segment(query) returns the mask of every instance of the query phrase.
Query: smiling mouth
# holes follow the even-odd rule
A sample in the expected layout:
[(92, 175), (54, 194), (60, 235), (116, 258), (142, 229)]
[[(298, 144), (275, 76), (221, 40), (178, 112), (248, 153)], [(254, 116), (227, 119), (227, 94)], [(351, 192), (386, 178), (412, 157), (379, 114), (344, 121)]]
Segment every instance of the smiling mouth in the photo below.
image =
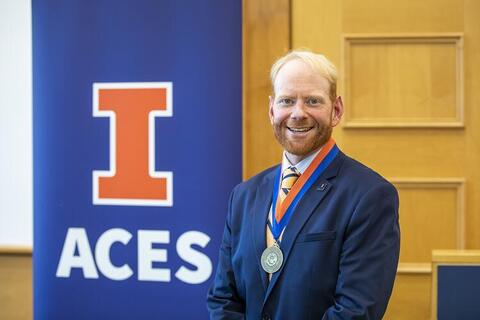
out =
[(313, 127), (288, 127), (287, 125), (287, 129), (292, 132), (295, 133), (302, 133), (310, 131)]

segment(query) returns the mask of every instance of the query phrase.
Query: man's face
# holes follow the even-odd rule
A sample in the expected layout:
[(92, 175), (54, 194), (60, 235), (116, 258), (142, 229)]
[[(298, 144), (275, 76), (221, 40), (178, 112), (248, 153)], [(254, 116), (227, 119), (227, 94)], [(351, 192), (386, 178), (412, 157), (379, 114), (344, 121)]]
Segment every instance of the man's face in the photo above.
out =
[(343, 106), (340, 96), (332, 102), (329, 95), (330, 85), (327, 79), (321, 76), (301, 60), (293, 60), (288, 62), (280, 69), (275, 80), (274, 89), (274, 97), (270, 97), (270, 107), (269, 114), (276, 138), (284, 148), (290, 160), (301, 160), (310, 153), (318, 149), (326, 143), (331, 136), (332, 128), (339, 123), (343, 112)]

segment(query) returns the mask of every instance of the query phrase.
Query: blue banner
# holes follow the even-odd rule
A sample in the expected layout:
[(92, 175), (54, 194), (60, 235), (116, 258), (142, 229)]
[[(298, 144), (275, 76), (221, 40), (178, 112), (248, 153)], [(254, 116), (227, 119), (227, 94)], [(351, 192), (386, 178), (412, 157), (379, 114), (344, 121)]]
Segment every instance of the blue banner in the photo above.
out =
[(241, 1), (152, 0), (132, 1), (34, 1), (32, 5), (33, 27), (34, 240), (34, 315), (36, 319), (206, 319), (205, 298), (215, 269), (230, 189), (241, 180)]

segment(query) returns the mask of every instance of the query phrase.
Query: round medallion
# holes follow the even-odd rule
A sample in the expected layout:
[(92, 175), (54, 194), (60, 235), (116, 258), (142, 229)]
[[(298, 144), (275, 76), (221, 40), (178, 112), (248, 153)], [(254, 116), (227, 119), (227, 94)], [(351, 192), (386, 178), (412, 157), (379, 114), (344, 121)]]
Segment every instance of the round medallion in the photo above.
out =
[(274, 245), (266, 248), (263, 252), (261, 258), (261, 264), (263, 269), (268, 273), (272, 274), (276, 272), (281, 268), (283, 261), (283, 254), (281, 250), (278, 245)]

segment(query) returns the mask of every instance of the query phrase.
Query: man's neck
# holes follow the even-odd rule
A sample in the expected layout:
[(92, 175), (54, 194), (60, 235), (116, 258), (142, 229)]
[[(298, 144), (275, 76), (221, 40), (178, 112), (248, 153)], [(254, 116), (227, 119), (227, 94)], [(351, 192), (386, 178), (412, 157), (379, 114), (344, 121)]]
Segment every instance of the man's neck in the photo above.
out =
[(290, 163), (293, 166), (297, 165), (299, 162), (311, 155), (315, 153), (319, 150), (321, 149), (321, 147), (317, 149), (310, 152), (310, 153), (303, 155), (297, 155), (290, 153), (285, 150), (285, 155), (287, 159)]

